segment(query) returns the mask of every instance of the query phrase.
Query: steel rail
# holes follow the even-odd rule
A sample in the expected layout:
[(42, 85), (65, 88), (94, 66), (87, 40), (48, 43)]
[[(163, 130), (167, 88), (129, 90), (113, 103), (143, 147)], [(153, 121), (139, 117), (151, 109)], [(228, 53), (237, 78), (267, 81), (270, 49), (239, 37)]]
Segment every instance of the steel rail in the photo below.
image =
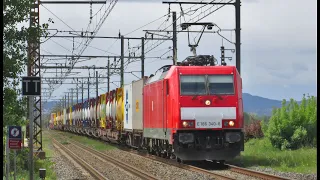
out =
[(168, 161), (168, 159), (166, 159), (156, 156), (148, 154), (144, 154), (138, 153), (138, 152), (134, 150), (121, 148), (121, 150), (137, 155), (153, 160), (166, 164), (173, 166), (190, 171), (192, 171), (202, 173), (210, 176), (216, 178), (224, 180), (235, 180), (235, 179), (230, 177), (218, 174), (204, 169), (189, 165), (177, 163), (177, 162)]
[(148, 180), (154, 180), (159, 179), (152, 175), (149, 175), (149, 173), (142, 171), (128, 164), (122, 162), (112, 157), (102, 153), (94, 149), (82, 144), (77, 142), (73, 140), (69, 140), (67, 141), (74, 143), (72, 144), (87, 151), (98, 157), (103, 159), (119, 167), (137, 177)]
[[(137, 151), (130, 149), (124, 148), (120, 148), (120, 150), (147, 158), (153, 160), (169, 165), (179, 168), (184, 169), (190, 171), (202, 173), (218, 179), (225, 180), (236, 180), (236, 179), (226, 176), (215, 173), (204, 169), (189, 165), (177, 163), (177, 162), (168, 161), (168, 160), (163, 158), (148, 154), (142, 154)], [(75, 142), (81, 146), (87, 148), (90, 148), (73, 140), (68, 140)], [(108, 156), (99, 152), (91, 148), (89, 149), (91, 149), (103, 155), (104, 156), (101, 158), (105, 158), (105, 156), (109, 157)], [(58, 133), (61, 136), (65, 136), (64, 134)], [(129, 168), (129, 165), (125, 165), (128, 166)], [(139, 170), (138, 170), (136, 171), (141, 171)]]
[[(147, 158), (153, 160), (170, 165), (183, 169), (191, 171), (198, 172), (206, 174), (215, 178), (227, 180), (234, 180), (236, 179), (226, 176), (222, 175), (197, 167), (191, 165), (176, 163), (178, 162), (169, 161), (166, 159), (157, 156), (139, 152), (135, 150), (130, 149), (121, 147), (120, 150)], [(224, 164), (227, 166), (230, 171), (244, 175), (245, 175), (262, 179), (273, 180), (288, 180), (290, 179), (274, 175), (261, 172), (243, 168), (229, 164)], [(65, 136), (63, 135), (59, 133), (59, 135)], [(88, 146), (82, 145), (80, 145), (86, 147)]]
[(105, 180), (109, 178), (106, 177), (96, 170), (90, 165), (83, 160), (81, 159), (66, 147), (62, 144), (52, 137), (52, 140), (53, 144), (60, 148), (68, 155), (80, 165), (95, 179), (101, 180)]
[(228, 164), (225, 164), (230, 168), (228, 169), (234, 172), (250, 176), (259, 178), (263, 179), (272, 180), (288, 180), (290, 179), (274, 175), (261, 172), (252, 170), (245, 168), (240, 167)]

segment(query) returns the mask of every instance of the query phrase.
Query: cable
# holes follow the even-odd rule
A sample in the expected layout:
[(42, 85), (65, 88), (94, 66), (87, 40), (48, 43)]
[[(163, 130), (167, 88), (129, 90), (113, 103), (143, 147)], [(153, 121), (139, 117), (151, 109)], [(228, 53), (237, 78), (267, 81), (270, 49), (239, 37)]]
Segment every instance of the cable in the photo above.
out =
[[(189, 20), (190, 21), (196, 18), (198, 18), (198, 21), (197, 22), (203, 19), (211, 14), (217, 10), (221, 8), (220, 6), (219, 8), (213, 11), (206, 15), (205, 15), (199, 19), (200, 15), (202, 15), (204, 12), (199, 13), (197, 16)], [(161, 42), (157, 45), (154, 48), (153, 45), (157, 43), (153, 43), (151, 47), (149, 47), (151, 48), (147, 47), (147, 51), (148, 49), (147, 53), (148, 53), (157, 47), (161, 44), (165, 42)], [(191, 10), (183, 14), (186, 14), (190, 12), (193, 12), (193, 15), (198, 10), (203, 7), (206, 6), (204, 5), (194, 10)], [(144, 26), (141, 27), (133, 31), (126, 34), (126, 35), (130, 33), (134, 32), (139, 29), (143, 28)], [(108, 48), (108, 50), (114, 45), (117, 40)], [(212, 6), (211, 8), (206, 10), (205, 12), (207, 12), (207, 11), (212, 9)], [(130, 65), (129, 64), (129, 63), (127, 64), (128, 61), (126, 61), (126, 66)], [(115, 62), (117, 63), (115, 64), (118, 64), (119, 60)], [(168, 27), (164, 28), (166, 29), (170, 27), (169, 25)], [(170, 50), (166, 51), (168, 52), (172, 51)], [(181, 15), (178, 19), (176, 20), (180, 19)], [(165, 23), (164, 21), (161, 25)], [(139, 51), (138, 50), (134, 51), (135, 52)], [(209, 4), (210, 2), (206, 4), (206, 5)], [(147, 24), (147, 25), (152, 23), (153, 22)], [(223, 4), (222, 8), (224, 6)], [(160, 20), (162, 18), (161, 16)], [(160, 41), (159, 39), (158, 43)], [(146, 43), (149, 41), (145, 42)], [(112, 73), (115, 74), (117, 73)], [(211, 2), (213, 2), (212, 0)], [(230, 0), (229, 2), (231, 2)]]
[[(168, 15), (169, 14), (164, 14), (166, 15), (163, 15), (160, 17), (142, 26), (130, 32), (125, 34), (124, 36), (126, 36), (142, 28), (155, 22), (164, 17)], [(116, 43), (119, 39), (116, 39), (107, 49), (107, 51)]]
[(64, 24), (72, 30), (75, 31), (75, 30), (66, 23), (60, 18), (51, 11), (46, 7), (42, 4), (41, 5), (53, 15), (57, 18)]
[[(148, 46), (146, 49), (146, 53), (145, 54), (149, 53), (151, 51), (157, 47), (165, 42), (166, 41), (163, 41), (159, 43), (159, 44), (152, 48), (148, 50)], [(215, 1), (215, 0), (212, 1), (207, 3), (208, 4), (203, 5), (200, 7), (194, 10), (191, 10), (186, 13), (188, 13), (192, 11), (194, 11), (194, 13), (193, 14), (201, 8), (206, 6)], [(175, 22), (179, 20), (180, 19), (182, 15), (180, 15), (176, 20)], [(170, 27), (172, 24), (173, 26), (173, 23), (171, 24), (164, 29), (163, 31)], [(197, 5), (193, 5), (191, 8), (195, 6)], [(203, 13), (201, 13), (197, 16), (199, 16)], [(149, 41), (145, 41), (145, 45), (147, 42)], [(152, 47), (152, 46), (154, 43), (150, 46)], [(138, 47), (142, 47), (140, 46), (142, 45), (138, 46)], [(136, 49), (136, 51), (134, 53), (138, 51)], [(192, 20), (187, 21), (189, 22)], [(158, 42), (161, 40), (156, 41)], [(206, 12), (208, 10), (207, 8)], [(169, 14), (168, 12), (167, 16)], [(182, 10), (183, 12), (183, 9)]]
[[(196, 22), (197, 22), (203, 19), (216, 11), (226, 5), (221, 5), (221, 6), (210, 12), (206, 15), (200, 19), (197, 20)], [(207, 11), (213, 7), (209, 8), (203, 12), (199, 14), (195, 17), (189, 20), (188, 22), (189, 22), (196, 18), (197, 17), (198, 17), (203, 13)], [(161, 42), (150, 50), (147, 51), (146, 54), (157, 47), (165, 42), (166, 41), (163, 41)], [(228, 3), (232, 1), (234, 0), (230, 0)], [(224, 0), (219, 1), (221, 2)], [(221, 36), (223, 35), (218, 34)], [(179, 33), (178, 31), (177, 34)], [(213, 2), (212, 0), (211, 2)]]
[[(110, 3), (109, 7), (111, 7), (110, 10), (108, 7), (108, 11), (106, 11), (103, 15), (103, 16), (100, 20), (93, 33), (93, 36), (95, 36), (101, 27), (105, 20), (108, 16), (116, 4), (118, 0), (114, 0), (110, 1)], [(73, 59), (74, 61), (72, 62), (71, 60), (71, 66), (74, 67), (74, 66), (77, 62), (80, 59), (78, 57), (83, 53), (93, 39), (94, 38), (89, 38), (91, 39), (87, 39), (87, 41), (86, 41), (84, 46), (80, 51), (78, 54), (77, 52), (78, 56), (77, 58), (79, 59)], [(70, 70), (69, 68), (67, 72), (65, 72), (64, 77), (65, 77), (72, 71), (72, 67)], [(58, 88), (62, 85), (58, 85), (57, 88)], [(111, 5), (113, 2), (114, 4), (113, 3), (112, 8)], [(74, 30), (71, 28), (74, 32), (76, 30)], [(62, 80), (63, 82), (63, 79)]]
[(64, 49), (72, 53), (73, 52), (62, 45), (57, 42), (53, 40), (50, 41), (52, 41), (56, 44), (63, 48)]
[[(119, 54), (114, 53), (101, 49), (94, 46), (88, 45), (88, 47), (90, 47), (94, 49), (95, 49), (108, 53), (115, 55), (117, 55), (118, 57)], [(72, 40), (68, 38), (64, 37), (60, 37), (66, 40), (80, 44), (82, 42)]]

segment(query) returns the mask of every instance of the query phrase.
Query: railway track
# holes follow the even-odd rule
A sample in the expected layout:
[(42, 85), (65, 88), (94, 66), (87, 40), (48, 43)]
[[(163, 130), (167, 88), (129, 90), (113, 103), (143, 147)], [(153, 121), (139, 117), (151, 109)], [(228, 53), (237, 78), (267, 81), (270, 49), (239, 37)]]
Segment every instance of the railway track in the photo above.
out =
[(234, 165), (226, 164), (231, 171), (247, 175), (263, 179), (272, 180), (289, 180), (289, 179), (282, 177), (269, 174), (256, 171), (248, 169), (235, 166)]
[(83, 160), (81, 159), (75, 154), (62, 144), (59, 142), (54, 138), (52, 138), (52, 142), (54, 147), (55, 147), (66, 154), (70, 157), (75, 161), (84, 169), (95, 179), (100, 180), (104, 180), (109, 179), (103, 175), (90, 165)]
[[(122, 162), (112, 157), (98, 151), (94, 149), (77, 142), (73, 140), (68, 139), (68, 142), (73, 145), (82, 150), (90, 153), (95, 156), (104, 160), (120, 168), (136, 177), (137, 177), (143, 180), (156, 180), (159, 179), (155, 177), (151, 175), (150, 175), (142, 170), (136, 168), (128, 164)], [(98, 179), (100, 179), (99, 177)], [(105, 177), (104, 179), (106, 179)]]
[[(191, 165), (186, 164), (182, 164), (171, 160), (160, 157), (139, 151), (127, 148), (121, 147), (118, 148), (122, 150), (136, 155), (137, 155), (166, 164), (173, 166), (190, 171), (202, 173), (210, 176), (217, 179), (228, 180), (234, 180), (237, 178), (233, 178), (229, 176), (218, 174), (220, 173), (213, 172), (209, 170)], [(225, 164), (225, 169), (230, 171), (236, 173), (250, 177), (253, 177), (258, 179), (275, 180), (289, 180), (289, 179), (282, 177), (256, 171), (244, 168), (243, 168), (229, 164)], [(100, 157), (108, 157), (107, 155), (102, 153), (82, 144), (77, 142), (73, 140), (68, 140), (70, 141), (84, 149), (85, 149), (92, 153), (98, 153)], [(131, 166), (127, 164), (126, 164), (122, 166), (129, 167)], [(59, 133), (59, 135), (65, 136), (63, 135)], [(152, 178), (156, 179), (155, 177)], [(131, 168), (134, 169), (134, 167)]]
[[(144, 154), (140, 153), (137, 151), (129, 149), (126, 149), (122, 148), (121, 150), (127, 151), (127, 152), (135, 154), (154, 160), (184, 169), (202, 173), (207, 174), (218, 179), (229, 180), (236, 179), (234, 178), (233, 178), (218, 174), (205, 169), (190, 165), (186, 164), (181, 164), (174, 161), (172, 161), (156, 156), (148, 154)], [(253, 177), (260, 179), (271, 180), (291, 180), (286, 178), (256, 171), (228, 164), (225, 164), (226, 168), (227, 169), (233, 172), (248, 176)]]
[(174, 161), (170, 161), (170, 160), (159, 157), (152, 155), (143, 153), (139, 153), (138, 151), (127, 149), (122, 148), (121, 150), (131, 153), (136, 154), (143, 157), (160, 162), (167, 164), (183, 169), (190, 171), (192, 171), (206, 174), (214, 178), (220, 179), (223, 180), (235, 180), (235, 178), (232, 178), (228, 176), (221, 175), (217, 173), (212, 172), (205, 169), (194, 166), (189, 165), (185, 164), (181, 164)]

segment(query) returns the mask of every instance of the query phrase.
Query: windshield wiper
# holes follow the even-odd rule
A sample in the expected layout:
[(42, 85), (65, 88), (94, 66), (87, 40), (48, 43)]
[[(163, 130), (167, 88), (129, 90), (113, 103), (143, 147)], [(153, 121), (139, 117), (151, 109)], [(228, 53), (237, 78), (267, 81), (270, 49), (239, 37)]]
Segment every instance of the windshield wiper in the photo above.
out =
[(194, 95), (192, 98), (192, 100), (196, 99), (198, 95)]
[(216, 94), (216, 97), (217, 95), (219, 99), (222, 100), (223, 100), (222, 96), (220, 94)]
[(223, 97), (219, 94), (212, 94), (210, 95), (216, 96), (221, 100), (223, 100)]

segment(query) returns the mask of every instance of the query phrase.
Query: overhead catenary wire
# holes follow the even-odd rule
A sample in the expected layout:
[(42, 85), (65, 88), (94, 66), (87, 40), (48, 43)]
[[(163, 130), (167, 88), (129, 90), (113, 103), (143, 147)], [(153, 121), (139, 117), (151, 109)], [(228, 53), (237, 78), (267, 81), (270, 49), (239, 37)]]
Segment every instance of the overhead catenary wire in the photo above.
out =
[[(161, 42), (157, 45), (153, 47), (150, 49), (147, 48), (145, 54), (149, 53), (151, 51), (162, 44), (163, 43), (166, 41), (163, 41)], [(203, 7), (204, 7), (215, 1), (215, 0), (212, 1), (207, 3), (208, 4), (203, 5), (200, 7), (194, 10), (190, 10), (186, 13), (188, 13), (192, 11), (196, 12), (197, 11)], [(171, 24), (162, 30), (164, 31), (168, 28), (172, 26), (171, 25), (174, 23)], [(181, 16), (177, 17), (176, 21), (178, 21), (181, 17), (183, 15), (179, 15)], [(200, 12), (202, 13), (199, 13), (196, 17), (201, 15), (204, 12)], [(213, 13), (215, 11), (211, 12), (210, 11), (209, 15)], [(137, 50), (133, 53), (136, 53), (137, 52), (139, 48), (137, 48)], [(147, 42), (149, 41), (145, 41), (145, 45)], [(138, 46), (138, 47), (142, 47), (140, 46), (142, 45)], [(193, 7), (196, 5), (191, 6)], [(189, 22), (192, 20), (187, 21)], [(156, 41), (158, 42), (161, 40)], [(117, 63), (118, 65), (119, 60)], [(208, 10), (209, 9), (205, 10), (208, 11)], [(220, 2), (222, 2), (221, 0)]]
[[(161, 41), (160, 40), (158, 41), (151, 41), (153, 42), (151, 46), (146, 46), (145, 52), (146, 52), (145, 54), (149, 53), (156, 48), (161, 45), (164, 41), (159, 44), (157, 42)], [(196, 13), (199, 9), (202, 9), (199, 7), (196, 9), (191, 9), (191, 7), (189, 11), (183, 13), (184, 15), (188, 15), (192, 13), (192, 15)], [(136, 31), (150, 24), (152, 24), (152, 22), (149, 23), (126, 34), (124, 35), (127, 35)], [(208, 15), (204, 14), (205, 17), (202, 17), (202, 19), (213, 13), (214, 12), (210, 12)], [(201, 12), (195, 17), (193, 19), (198, 17), (204, 13)], [(134, 51), (134, 53), (140, 50), (139, 46), (134, 46), (137, 47), (136, 51)], [(114, 45), (117, 40), (107, 49), (107, 51)], [(126, 61), (125, 65), (128, 66), (130, 62), (128, 61)], [(161, 25), (166, 24), (167, 21), (165, 21), (161, 23)], [(118, 59), (114, 65), (118, 65), (119, 60)], [(168, 13), (160, 18), (157, 19), (160, 19), (168, 15)], [(166, 29), (172, 26), (167, 26), (164, 30)], [(136, 58), (135, 60), (131, 62), (134, 62), (138, 61)], [(153, 62), (155, 61), (149, 61), (145, 63)], [(207, 9), (207, 11), (211, 10), (212, 8), (211, 6), (211, 9)], [(145, 44), (147, 44), (148, 43), (146, 39)], [(111, 53), (109, 52), (104, 52), (107, 53)], [(206, 5), (202, 5), (203, 7)], [(129, 50), (125, 51), (128, 52), (128, 51)], [(167, 51), (170, 52), (170, 50)], [(208, 4), (210, 3), (209, 1)], [(101, 51), (103, 51), (102, 49)], [(160, 57), (159, 59), (161, 59)], [(179, 18), (180, 20), (180, 17)], [(189, 21), (190, 23), (190, 20)]]
[[(197, 20), (196, 22), (197, 22), (212, 14), (213, 13), (224, 6), (226, 5), (221, 5), (221, 6), (210, 12), (206, 15), (200, 19)], [(159, 41), (161, 42), (150, 50), (146, 50), (146, 54), (150, 52), (152, 50), (164, 43), (166, 41), (163, 41), (159, 40), (158, 43)], [(211, 9), (212, 8), (208, 8), (208, 9), (203, 12), (202, 12), (195, 17), (189, 20), (188, 22), (189, 22), (200, 16), (201, 14)], [(218, 35), (222, 37), (225, 37), (220, 34)], [(228, 3), (232, 1), (234, 0), (230, 0)], [(219, 1), (221, 2), (224, 0)], [(179, 33), (178, 31), (177, 34)]]
[[(155, 22), (168, 15), (169, 14), (164, 14), (166, 15), (163, 15), (160, 17), (148, 23), (141, 26), (140, 27), (133, 30), (123, 35), (126, 36), (133, 33), (133, 32), (137, 32), (136, 31), (145, 27), (148, 25), (149, 25)], [(112, 46), (113, 48), (113, 45), (120, 39), (117, 39), (107, 48), (107, 52)]]
[[(100, 51), (104, 51), (103, 52), (115, 55), (119, 56), (118, 55), (120, 54), (118, 54), (104, 50), (100, 48), (90, 45), (87, 46), (89, 47)], [(62, 37), (64, 39), (69, 41), (74, 42), (78, 44), (82, 43), (81, 42), (69, 39), (70, 38)]]
[[(117, 2), (117, 0), (110, 0), (110, 6), (108, 7), (111, 7), (108, 12), (105, 12), (105, 13), (101, 19), (100, 20), (93, 33), (94, 37), (95, 36), (101, 27), (103, 23), (110, 13), (113, 8)], [(92, 41), (91, 37), (89, 40), (88, 38), (83, 48), (81, 48), (80, 53), (77, 54), (80, 55), (81, 55), (88, 46), (91, 41)], [(47, 8), (45, 7), (48, 11), (56, 17), (71, 29), (75, 32), (76, 31), (72, 28), (60, 18)], [(66, 77), (70, 73), (72, 69), (71, 69), (66, 72), (65, 71), (65, 75)], [(73, 66), (74, 66), (78, 59), (76, 59), (71, 63), (72, 65)], [(57, 88), (61, 86), (60, 85), (58, 86), (57, 87)]]
[(54, 13), (45, 6), (42, 4), (40, 5), (43, 7), (48, 11), (54, 16), (58, 19), (64, 24), (72, 30), (75, 31), (75, 30), (64, 21), (60, 18)]

